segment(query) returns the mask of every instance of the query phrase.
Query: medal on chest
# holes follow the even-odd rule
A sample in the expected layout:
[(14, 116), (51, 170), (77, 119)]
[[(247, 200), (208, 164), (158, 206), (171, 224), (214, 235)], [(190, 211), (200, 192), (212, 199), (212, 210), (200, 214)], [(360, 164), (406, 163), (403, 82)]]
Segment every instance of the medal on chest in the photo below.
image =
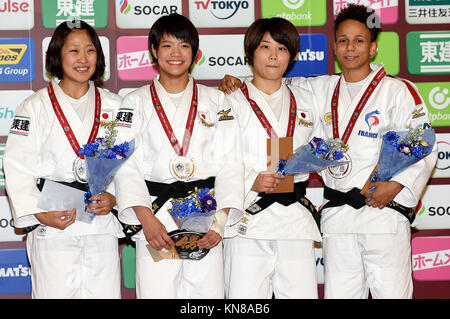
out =
[(193, 81), (193, 93), (190, 107), (186, 124), (185, 131), (181, 147), (174, 133), (174, 131), (167, 117), (156, 91), (154, 83), (150, 84), (150, 89), (153, 105), (168, 139), (175, 153), (169, 163), (169, 170), (174, 178), (180, 181), (187, 181), (193, 177), (196, 170), (196, 166), (193, 157), (187, 154), (189, 147), (197, 113), (198, 99), (197, 87), (195, 81)]
[[(352, 115), (342, 136), (342, 141), (346, 145), (359, 117), (373, 92), (386, 74), (384, 68), (381, 68), (372, 80), (354, 110)], [(342, 76), (338, 82), (335, 88), (331, 102), (333, 138), (339, 138), (338, 113), (339, 95)], [(352, 163), (350, 155), (346, 153), (343, 153), (345, 160), (349, 161), (349, 162), (338, 166), (328, 167), (327, 172), (333, 177), (337, 179), (344, 178), (350, 174), (352, 167)]]
[[(88, 183), (86, 164), (85, 165), (84, 155), (78, 153), (79, 148), (80, 150), (80, 145), (66, 117), (65, 116), (57, 99), (53, 87), (52, 82), (49, 83), (48, 90), (48, 94), (54, 111), (56, 116), (62, 127), (67, 139), (69, 142), (76, 156), (72, 165), (72, 169), (74, 177), (78, 182), (83, 183)], [(95, 88), (95, 115), (90, 135), (88, 139), (87, 143), (90, 143), (94, 141), (97, 135), (99, 129), (100, 123), (101, 103), (101, 99), (100, 94), (96, 86)]]

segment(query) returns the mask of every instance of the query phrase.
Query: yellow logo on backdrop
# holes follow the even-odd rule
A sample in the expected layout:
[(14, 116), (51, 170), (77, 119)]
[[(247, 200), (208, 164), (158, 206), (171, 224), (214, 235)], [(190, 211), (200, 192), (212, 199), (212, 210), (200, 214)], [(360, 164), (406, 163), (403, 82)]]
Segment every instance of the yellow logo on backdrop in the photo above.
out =
[(27, 44), (1, 44), (0, 47), (0, 65), (13, 65), (18, 64), (21, 60), (27, 48)]

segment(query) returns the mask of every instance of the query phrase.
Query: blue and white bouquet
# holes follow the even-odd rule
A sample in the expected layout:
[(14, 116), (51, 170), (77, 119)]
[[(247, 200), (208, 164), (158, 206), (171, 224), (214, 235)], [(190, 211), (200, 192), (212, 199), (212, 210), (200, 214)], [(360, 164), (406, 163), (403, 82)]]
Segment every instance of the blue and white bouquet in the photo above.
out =
[[(127, 160), (134, 150), (134, 140), (117, 145), (114, 145), (118, 131), (114, 128), (118, 125), (116, 121), (109, 122), (102, 122), (101, 126), (107, 126), (105, 137), (97, 137), (94, 142), (88, 143), (79, 149), (78, 153), (85, 156), (87, 177), (89, 188), (89, 192), (85, 193), (85, 203), (88, 203), (88, 199), (92, 196), (104, 192), (112, 180), (115, 174), (122, 164)], [(93, 219), (95, 214), (86, 213)]]
[[(408, 130), (402, 131), (390, 131), (383, 135), (382, 139), (383, 141), (378, 163), (378, 168), (371, 176), (371, 182), (380, 181), (389, 181), (394, 175), (398, 174), (413, 164), (430, 154), (435, 143), (435, 132), (433, 128), (422, 129), (418, 127), (414, 129), (410, 127)], [(374, 191), (376, 187), (372, 187), (370, 192)]]
[(317, 137), (314, 137), (309, 143), (304, 145), (300, 148), (287, 160), (281, 159), (277, 167), (277, 173), (285, 175), (318, 171), (327, 167), (339, 165), (349, 162), (345, 160), (341, 160), (344, 158), (344, 153), (348, 151), (348, 145), (341, 140), (337, 138), (325, 140)]
[(207, 188), (195, 188), (186, 198), (176, 198), (171, 200), (172, 207), (168, 210), (179, 229), (183, 229), (189, 231), (193, 231), (201, 233), (207, 233), (212, 223), (212, 219), (216, 209), (217, 203), (214, 197), (214, 190)]

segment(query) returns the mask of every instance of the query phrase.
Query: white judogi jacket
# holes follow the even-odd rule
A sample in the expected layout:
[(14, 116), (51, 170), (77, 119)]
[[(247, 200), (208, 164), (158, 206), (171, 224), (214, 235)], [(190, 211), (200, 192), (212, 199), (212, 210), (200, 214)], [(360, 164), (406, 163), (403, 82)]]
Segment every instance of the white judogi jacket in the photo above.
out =
[[(17, 109), (15, 115), (15, 120), (23, 121), (29, 125), (22, 126), (22, 130), (11, 132), (8, 137), (4, 154), (3, 163), (5, 174), (5, 182), (15, 226), (21, 228), (40, 223), (33, 215), (44, 211), (37, 206), (39, 199), (40, 193), (35, 183), (39, 177), (56, 181), (74, 182), (75, 180), (72, 168), (73, 163), (77, 156), (71, 146), (56, 116), (48, 95), (47, 88), (43, 88), (25, 100)], [(84, 118), (80, 119), (78, 115), (69, 102), (68, 98), (59, 86), (56, 80), (52, 80), (54, 91), (62, 110), (70, 125), (81, 147), (86, 143), (90, 134), (94, 119), (95, 107), (95, 95), (94, 84), (90, 82), (90, 88), (88, 94), (88, 102), (79, 106), (85, 108)], [(76, 221), (65, 229), (61, 230), (48, 226), (40, 233), (46, 236), (69, 236), (93, 234), (112, 234), (122, 237), (122, 231), (116, 217), (111, 214), (101, 216), (96, 216), (91, 224)], [(113, 119), (121, 101), (121, 97), (104, 89), (99, 88), (102, 103), (101, 114), (108, 114)], [(100, 127), (97, 136), (104, 136), (104, 128)]]
[[(228, 220), (238, 219), (242, 216), (244, 191), (243, 179), (244, 173), (240, 135), (237, 121), (229, 106), (224, 105), (224, 94), (218, 90), (197, 84), (198, 94), (198, 108), (189, 148), (187, 154), (195, 161), (195, 172), (189, 182), (208, 178), (215, 175), (215, 198), (217, 202), (217, 211), (226, 207), (236, 208), (229, 215)], [(169, 184), (177, 181), (170, 171), (169, 163), (173, 157), (177, 156), (168, 139), (153, 105), (149, 85), (146, 85), (130, 93), (125, 97), (119, 112), (126, 114), (131, 121), (120, 127), (119, 135), (121, 139), (128, 140), (135, 139), (136, 147), (134, 154), (129, 159), (119, 170), (115, 177), (116, 197), (119, 213), (119, 219), (123, 222), (129, 224), (140, 224), (132, 208), (134, 206), (144, 206), (152, 208), (152, 201), (156, 198), (150, 196), (144, 180)], [(193, 92), (193, 81), (191, 77), (178, 106), (174, 105), (171, 98), (155, 77), (154, 81), (156, 91), (176, 137), (181, 146), (183, 140), (188, 114)], [(155, 216), (164, 224), (168, 232), (177, 229), (176, 225), (167, 210), (172, 207), (169, 199), (159, 210)], [(142, 231), (135, 238), (144, 238)]]
[[(321, 241), (320, 233), (311, 214), (305, 207), (298, 203), (294, 203), (287, 207), (276, 202), (256, 215), (246, 213), (239, 223), (226, 228), (225, 237), (233, 237), (237, 235), (243, 237), (257, 239), (311, 239), (315, 241)], [(269, 137), (241, 90), (237, 91), (226, 97), (226, 104), (231, 105), (238, 117), (243, 136), (245, 168), (245, 208), (251, 206), (253, 202), (259, 199), (258, 193), (251, 190), (254, 182), (259, 173), (267, 170), (267, 141)], [(291, 88), (297, 104), (297, 116), (293, 139), (293, 147), (294, 151), (310, 141), (313, 136), (321, 136), (321, 129), (316, 107), (313, 103), (312, 94), (304, 89), (296, 88)], [(289, 88), (282, 83), (282, 109), (279, 121), (259, 90), (249, 81), (245, 81), (248, 88), (250, 98), (254, 100), (261, 109), (279, 137), (285, 137), (288, 125), (290, 101)], [(307, 181), (309, 174), (296, 174), (295, 182)]]
[[(358, 119), (348, 141), (349, 149), (348, 154), (352, 161), (351, 166), (343, 178), (335, 178), (326, 170), (322, 171), (322, 178), (328, 187), (344, 192), (356, 187), (361, 189), (377, 164), (383, 135), (388, 131), (392, 130), (396, 131), (407, 130), (407, 126), (418, 127), (428, 127), (430, 123), (429, 115), (426, 105), (418, 93), (421, 103), (417, 105), (407, 87), (400, 79), (385, 76), (373, 93)], [(367, 206), (357, 210), (348, 205), (326, 209), (322, 213), (321, 229), (324, 234), (339, 233), (395, 233), (397, 229), (397, 222), (400, 214), (389, 208), (380, 209)], [(391, 179), (405, 186), (393, 200), (407, 207), (416, 207), (437, 159), (437, 147), (435, 143), (432, 153)], [(341, 75), (326, 75), (313, 78), (291, 78), (286, 81), (294, 86), (300, 86), (311, 90), (317, 99), (320, 110), (320, 118), (322, 122), (327, 136), (332, 137), (331, 102), (334, 90)], [(348, 93), (344, 78), (341, 83), (338, 108), (339, 134), (341, 138), (354, 110), (365, 90), (382, 65), (370, 65), (373, 71), (367, 79), (360, 91), (352, 101)]]

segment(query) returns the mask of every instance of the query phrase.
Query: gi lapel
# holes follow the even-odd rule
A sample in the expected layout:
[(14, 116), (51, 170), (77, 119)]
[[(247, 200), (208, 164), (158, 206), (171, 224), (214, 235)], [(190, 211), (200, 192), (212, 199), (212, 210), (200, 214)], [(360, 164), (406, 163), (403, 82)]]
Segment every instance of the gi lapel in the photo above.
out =
[[(86, 109), (84, 117), (82, 121), (80, 119), (56, 81), (52, 82), (56, 98), (57, 98), (63, 112), (68, 121), (81, 148), (86, 143), (89, 137), (94, 120), (95, 110), (95, 92), (94, 85), (91, 83), (88, 93), (88, 99), (87, 104), (80, 105), (80, 107), (85, 107)], [(65, 135), (59, 122), (55, 118), (54, 127), (54, 133), (49, 138), (51, 142), (61, 146), (59, 154), (56, 160), (57, 165), (54, 172), (55, 175), (63, 174), (63, 172), (67, 172), (67, 168), (68, 162), (72, 163), (76, 156), (76, 155)]]
[[(250, 81), (245, 81), (248, 88), (250, 98), (253, 99), (264, 114), (270, 124), (275, 132), (279, 137), (284, 137), (286, 133), (286, 127), (282, 130), (280, 130), (280, 124), (271, 108), (267, 103), (263, 96), (260, 92)], [(283, 108), (285, 103), (284, 98), (284, 93), (283, 96)], [(282, 112), (281, 118), (283, 118), (283, 114), (284, 110)], [(287, 101), (289, 104), (289, 96)], [(288, 111), (290, 106), (287, 106)], [(261, 129), (264, 129), (261, 124)], [(287, 118), (286, 121), (287, 124)]]
[[(169, 121), (173, 129), (174, 133), (180, 144), (182, 143), (185, 132), (186, 124), (193, 93), (193, 81), (191, 77), (178, 106), (173, 105), (172, 101), (163, 86), (156, 80), (155, 83), (155, 87), (159, 98)], [(162, 143), (156, 159), (154, 167), (164, 168), (166, 169), (153, 169), (152, 171), (151, 178), (158, 181), (166, 179), (170, 176), (169, 165), (170, 160), (176, 155), (171, 144), (167, 138), (161, 125), (160, 126), (158, 131), (162, 132), (161, 136), (164, 140)]]

